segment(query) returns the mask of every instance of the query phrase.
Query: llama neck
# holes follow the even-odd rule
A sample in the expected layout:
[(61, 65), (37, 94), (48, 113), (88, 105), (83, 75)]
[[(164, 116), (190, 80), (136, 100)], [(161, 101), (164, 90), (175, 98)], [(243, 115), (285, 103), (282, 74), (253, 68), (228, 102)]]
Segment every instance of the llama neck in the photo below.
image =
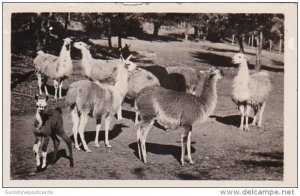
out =
[(60, 52), (60, 57), (66, 58), (67, 57), (71, 58), (70, 57), (70, 50), (67, 50), (66, 46), (64, 44)]
[(116, 82), (114, 86), (114, 89), (117, 89), (118, 92), (124, 96), (125, 96), (126, 92), (127, 94), (128, 88), (128, 71), (122, 66), (124, 65), (120, 65), (120, 68), (119, 66), (117, 76), (116, 78)]
[(201, 107), (207, 116), (209, 116), (214, 110), (216, 106), (217, 100), (217, 91), (216, 87), (217, 83), (217, 79), (213, 78), (210, 78), (213, 76), (209, 76), (205, 81), (201, 95), (199, 98), (201, 104), (200, 108)]
[(238, 73), (236, 78), (241, 81), (242, 81), (246, 84), (248, 84), (249, 78), (249, 71), (248, 66), (246, 61), (242, 63), (239, 66), (239, 68)]
[(82, 50), (81, 48), (82, 56), (82, 65), (85, 66), (89, 64), (89, 63), (92, 58), (92, 56), (89, 50), (85, 48), (83, 48)]
[(42, 118), (41, 111), (39, 110), (37, 110), (36, 115), (36, 117), (35, 115), (37, 122), (38, 120), (39, 125), (38, 123), (38, 127), (42, 126), (43, 123)]

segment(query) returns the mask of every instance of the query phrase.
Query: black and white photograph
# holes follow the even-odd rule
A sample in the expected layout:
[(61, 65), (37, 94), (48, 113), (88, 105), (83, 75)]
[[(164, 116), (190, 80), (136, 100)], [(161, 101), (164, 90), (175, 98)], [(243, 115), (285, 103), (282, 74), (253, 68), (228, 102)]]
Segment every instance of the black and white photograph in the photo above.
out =
[[(114, 186), (144, 186), (178, 186), (221, 186), (236, 186), (283, 187), (296, 186), (297, 182), (297, 32), (297, 3), (213, 3), (151, 3), (131, 6), (120, 3), (3, 3), (3, 56), (4, 60), (3, 69), (3, 109), (4, 119), (3, 148), (4, 186), (73, 187), (73, 182), (83, 186), (100, 187), (112, 182)], [(85, 180), (98, 180), (106, 183), (91, 183)], [(73, 180), (66, 184), (64, 180)]]

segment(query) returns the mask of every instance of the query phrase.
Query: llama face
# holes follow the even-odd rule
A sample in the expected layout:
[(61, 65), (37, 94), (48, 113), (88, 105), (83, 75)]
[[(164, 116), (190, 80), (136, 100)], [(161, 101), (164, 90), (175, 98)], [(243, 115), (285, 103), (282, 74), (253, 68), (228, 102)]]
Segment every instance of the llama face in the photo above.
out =
[(89, 47), (86, 43), (82, 42), (75, 42), (73, 45), (74, 47), (81, 50), (82, 49), (89, 49)]
[(134, 63), (128, 60), (125, 60), (124, 63), (125, 68), (129, 71), (133, 71), (133, 70), (137, 69), (137, 65)]
[(210, 76), (216, 78), (218, 80), (223, 79), (224, 78), (224, 74), (222, 70), (214, 68), (212, 68), (210, 72)]
[(248, 59), (249, 61), (249, 58), (243, 54), (241, 53), (239, 53), (233, 56), (235, 57), (232, 58), (232, 62), (235, 64), (240, 64), (245, 62), (246, 60), (246, 63)]
[(72, 40), (69, 38), (65, 38), (64, 41), (64, 46), (66, 46), (66, 49), (69, 50), (70, 50), (71, 42)]
[(48, 97), (43, 95), (36, 95), (35, 99), (36, 101), (37, 110), (41, 111), (45, 110), (45, 109), (47, 105), (47, 103)]

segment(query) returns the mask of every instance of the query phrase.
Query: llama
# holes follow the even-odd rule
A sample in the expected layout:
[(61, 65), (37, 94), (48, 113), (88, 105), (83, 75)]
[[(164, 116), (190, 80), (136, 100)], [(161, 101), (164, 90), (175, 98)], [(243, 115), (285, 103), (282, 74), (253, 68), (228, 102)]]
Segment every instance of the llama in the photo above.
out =
[[(239, 64), (239, 69), (237, 74), (233, 81), (232, 87), (233, 87), (232, 95), (232, 99), (235, 104), (237, 104), (239, 110), (241, 114), (241, 118), (240, 129), (243, 130), (248, 131), (249, 129), (248, 123), (248, 119), (251, 107), (254, 109), (254, 117), (252, 125), (256, 125), (257, 118), (259, 109), (260, 110), (259, 115), (258, 127), (262, 127), (262, 119), (264, 110), (266, 105), (266, 101), (272, 88), (268, 73), (264, 71), (249, 75), (249, 71), (247, 63), (247, 59), (250, 60), (244, 54), (238, 53), (233, 58), (233, 64)], [(244, 118), (245, 120), (245, 127), (244, 124)]]
[[(90, 46), (83, 42), (76, 42), (72, 45), (77, 49), (81, 50), (82, 56), (81, 66), (83, 70), (83, 74), (89, 79), (93, 81), (98, 81), (102, 83), (107, 84), (113, 85), (116, 83), (116, 79), (118, 72), (117, 73), (118, 65), (119, 63), (120, 65), (120, 61), (119, 59), (107, 60), (109, 61), (98, 59), (94, 59), (91, 54), (89, 50)], [(135, 64), (128, 60), (132, 57), (131, 55), (123, 62), (127, 65), (125, 66), (130, 66), (132, 63), (132, 66), (136, 66)]]
[(128, 71), (132, 71), (136, 68), (135, 64), (128, 65), (124, 62), (120, 62), (116, 66), (116, 70), (117, 74), (115, 86), (103, 84), (98, 81), (93, 82), (89, 80), (82, 80), (75, 82), (71, 84), (66, 96), (66, 101), (70, 108), (71, 108), (71, 112), (73, 124), (73, 128), (72, 130), (74, 134), (75, 146), (76, 149), (80, 150), (77, 139), (78, 131), (83, 145), (86, 152), (91, 152), (86, 143), (84, 136), (84, 131), (89, 115), (96, 118), (96, 129), (95, 146), (99, 147), (99, 142), (98, 138), (101, 125), (101, 118), (104, 117), (105, 121), (105, 146), (109, 148), (111, 147), (108, 140), (108, 131), (111, 119), (114, 114), (120, 111), (121, 105), (125, 96), (127, 92), (128, 86)]
[(176, 66), (172, 67), (167, 67), (166, 69), (170, 77), (173, 74), (179, 74), (183, 76), (184, 76), (186, 86), (185, 87), (184, 86), (185, 90), (178, 89), (179, 92), (186, 92), (195, 95), (196, 87), (200, 78), (200, 77), (196, 70), (192, 68), (183, 66)]
[[(125, 98), (133, 100), (135, 104), (135, 100), (138, 95), (139, 92), (143, 89), (150, 86), (160, 86), (159, 80), (150, 72), (147, 71), (143, 69), (137, 68), (136, 70), (129, 72), (128, 85), (128, 91)], [(136, 103), (135, 105), (135, 126), (138, 122), (138, 112), (136, 109)], [(117, 117), (120, 118), (122, 117)]]
[(45, 53), (42, 51), (38, 51), (37, 56), (34, 60), (33, 62), (37, 76), (38, 79), (39, 93), (42, 94), (42, 74), (44, 77), (44, 82), (43, 80), (46, 95), (49, 95), (46, 85), (47, 79), (49, 78), (54, 80), (55, 96), (56, 101), (57, 99), (57, 92), (59, 88), (59, 98), (62, 98), (62, 88), (64, 79), (65, 79), (71, 75), (73, 67), (70, 55), (71, 39), (69, 38), (65, 38), (64, 41), (61, 51), (59, 56), (55, 56), (47, 53)]
[[(47, 101), (48, 97), (44, 95), (37, 95), (35, 98), (36, 102), (37, 110), (34, 123), (34, 127), (33, 132), (35, 136), (35, 143), (33, 147), (33, 150), (36, 155), (36, 164), (38, 168), (40, 165), (43, 170), (46, 166), (47, 149), (50, 137), (53, 141), (54, 145), (54, 149), (53, 164), (57, 158), (57, 153), (60, 142), (57, 135), (61, 137), (66, 143), (68, 147), (69, 151), (70, 166), (73, 167), (72, 146), (72, 142), (70, 138), (66, 134), (63, 128), (63, 121), (62, 112), (61, 108), (46, 110), (45, 109), (47, 105)], [(42, 165), (40, 159), (42, 156)], [(41, 146), (41, 152), (39, 151)]]
[[(74, 47), (80, 50), (81, 50), (82, 55), (82, 59), (81, 66), (82, 66), (84, 75), (88, 78), (93, 81), (97, 81), (101, 83), (111, 85), (115, 85), (116, 81), (117, 81), (118, 67), (120, 63), (120, 59), (117, 59), (106, 61), (99, 59), (94, 59), (91, 54), (89, 50), (90, 47), (85, 43), (83, 42), (74, 42)], [(130, 61), (131, 56), (133, 55), (129, 55), (126, 59), (121, 58), (122, 62), (128, 67), (136, 67), (137, 65)], [(117, 111), (118, 120), (122, 120), (123, 119), (122, 114), (122, 110), (121, 106), (118, 112)], [(126, 89), (127, 91), (127, 86)]]
[(189, 163), (193, 164), (194, 162), (191, 156), (191, 136), (192, 126), (196, 124), (201, 123), (207, 119), (215, 109), (217, 101), (217, 81), (223, 78), (223, 71), (213, 68), (209, 71), (209, 74), (205, 81), (202, 93), (200, 97), (182, 92), (177, 92), (160, 87), (155, 86), (153, 87), (148, 87), (141, 91), (140, 95), (136, 99), (137, 106), (141, 119), (141, 123), (137, 133), (138, 154), (140, 159), (147, 163), (146, 158), (146, 137), (155, 120), (161, 125), (168, 129), (174, 129), (181, 128), (181, 164), (184, 165), (185, 148), (187, 148), (188, 158)]

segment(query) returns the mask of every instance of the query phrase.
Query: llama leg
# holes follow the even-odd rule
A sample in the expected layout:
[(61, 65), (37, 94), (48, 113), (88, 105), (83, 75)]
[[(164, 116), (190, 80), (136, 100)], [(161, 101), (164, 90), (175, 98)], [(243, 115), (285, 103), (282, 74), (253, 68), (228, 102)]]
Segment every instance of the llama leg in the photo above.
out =
[(47, 149), (50, 137), (48, 136), (43, 138), (42, 147), (42, 154), (41, 152), (42, 156), (42, 169), (46, 167), (46, 163), (47, 159), (46, 160), (47, 156)]
[(69, 153), (70, 165), (72, 168), (74, 164), (73, 163), (72, 148), (72, 142), (70, 138), (68, 137), (63, 129), (61, 129), (61, 130), (58, 134), (66, 143), (68, 147)]
[(91, 152), (91, 151), (88, 147), (85, 140), (84, 135), (84, 130), (86, 126), (88, 119), (88, 118), (87, 114), (82, 113), (80, 119), (79, 130), (78, 128), (79, 133), (83, 146), (86, 151), (87, 152)]
[(45, 93), (48, 97), (49, 95), (47, 88), (47, 82), (48, 78), (46, 77), (44, 77), (44, 81), (43, 84), (44, 82), (44, 87)]
[(243, 130), (244, 124), (244, 109), (245, 111), (244, 105), (239, 105), (239, 109), (241, 114), (241, 121), (239, 129)]
[(133, 124), (137, 125), (138, 123), (138, 118), (139, 114), (138, 109), (137, 111), (136, 101), (134, 101), (135, 115), (135, 123)]
[(77, 109), (76, 105), (71, 112), (72, 119), (73, 125), (72, 132), (73, 132), (75, 147), (78, 150), (80, 150), (80, 146), (79, 148), (77, 137), (78, 133), (78, 129), (80, 121), (79, 115)]
[(94, 146), (99, 147), (99, 132), (101, 128), (101, 117), (97, 117), (96, 120), (96, 131), (95, 142)]
[(137, 141), (138, 151), (139, 159), (142, 159), (141, 154), (141, 127), (139, 127), (137, 131)]
[(183, 166), (185, 162), (184, 159), (186, 146), (187, 144), (188, 131), (184, 129), (182, 129), (181, 134), (181, 165)]
[(141, 138), (140, 142), (141, 140), (141, 148), (143, 160), (145, 164), (147, 163), (146, 156), (146, 147), (145, 142), (146, 144), (146, 138), (148, 133), (152, 126), (154, 122), (154, 120), (153, 120), (147, 125), (146, 123), (146, 126), (142, 126), (141, 131), (141, 135), (140, 140)]
[(254, 109), (254, 117), (251, 125), (255, 126), (256, 124), (258, 112), (258, 106), (256, 106), (252, 109)]
[(55, 163), (57, 159), (57, 153), (60, 142), (57, 136), (55, 135), (57, 134), (53, 134), (51, 137), (52, 141), (53, 139), (54, 149), (54, 154), (53, 158), (52, 163)]
[(55, 100), (57, 100), (57, 94), (59, 85), (57, 80), (54, 79), (53, 83), (54, 82), (55, 94), (54, 98), (55, 96)]
[(35, 142), (33, 148), (33, 152), (37, 154), (38, 153), (41, 142), (41, 137), (37, 136), (35, 138)]
[(262, 127), (262, 120), (263, 114), (266, 104), (266, 102), (264, 102), (261, 107), (260, 110), (259, 119), (258, 126), (261, 127)]
[(107, 148), (111, 148), (111, 145), (109, 143), (109, 128), (111, 120), (111, 116), (112, 115), (108, 114), (105, 119), (105, 145)]
[(245, 131), (249, 131), (249, 127), (248, 122), (250, 112), (251, 106), (250, 105), (246, 105), (245, 116), (246, 121), (245, 124)]
[(191, 154), (191, 132), (192, 134), (191, 130), (189, 130), (187, 140), (187, 148), (188, 160), (190, 164), (194, 164), (195, 163), (192, 159)]
[(123, 119), (122, 112), (122, 106), (120, 106), (117, 112), (117, 116), (118, 120), (122, 120)]
[(34, 145), (33, 149), (36, 154), (36, 163), (37, 167), (39, 167), (41, 163), (40, 162), (40, 156), (41, 156), (39, 151), (40, 149), (41, 142), (42, 138), (41, 137), (37, 137), (37, 139), (35, 140), (38, 142)]
[(38, 81), (39, 93), (40, 95), (43, 94), (41, 89), (42, 87), (42, 78), (41, 73), (38, 72), (36, 73)]
[(59, 89), (59, 98), (62, 99), (62, 92), (63, 80), (60, 80)]

